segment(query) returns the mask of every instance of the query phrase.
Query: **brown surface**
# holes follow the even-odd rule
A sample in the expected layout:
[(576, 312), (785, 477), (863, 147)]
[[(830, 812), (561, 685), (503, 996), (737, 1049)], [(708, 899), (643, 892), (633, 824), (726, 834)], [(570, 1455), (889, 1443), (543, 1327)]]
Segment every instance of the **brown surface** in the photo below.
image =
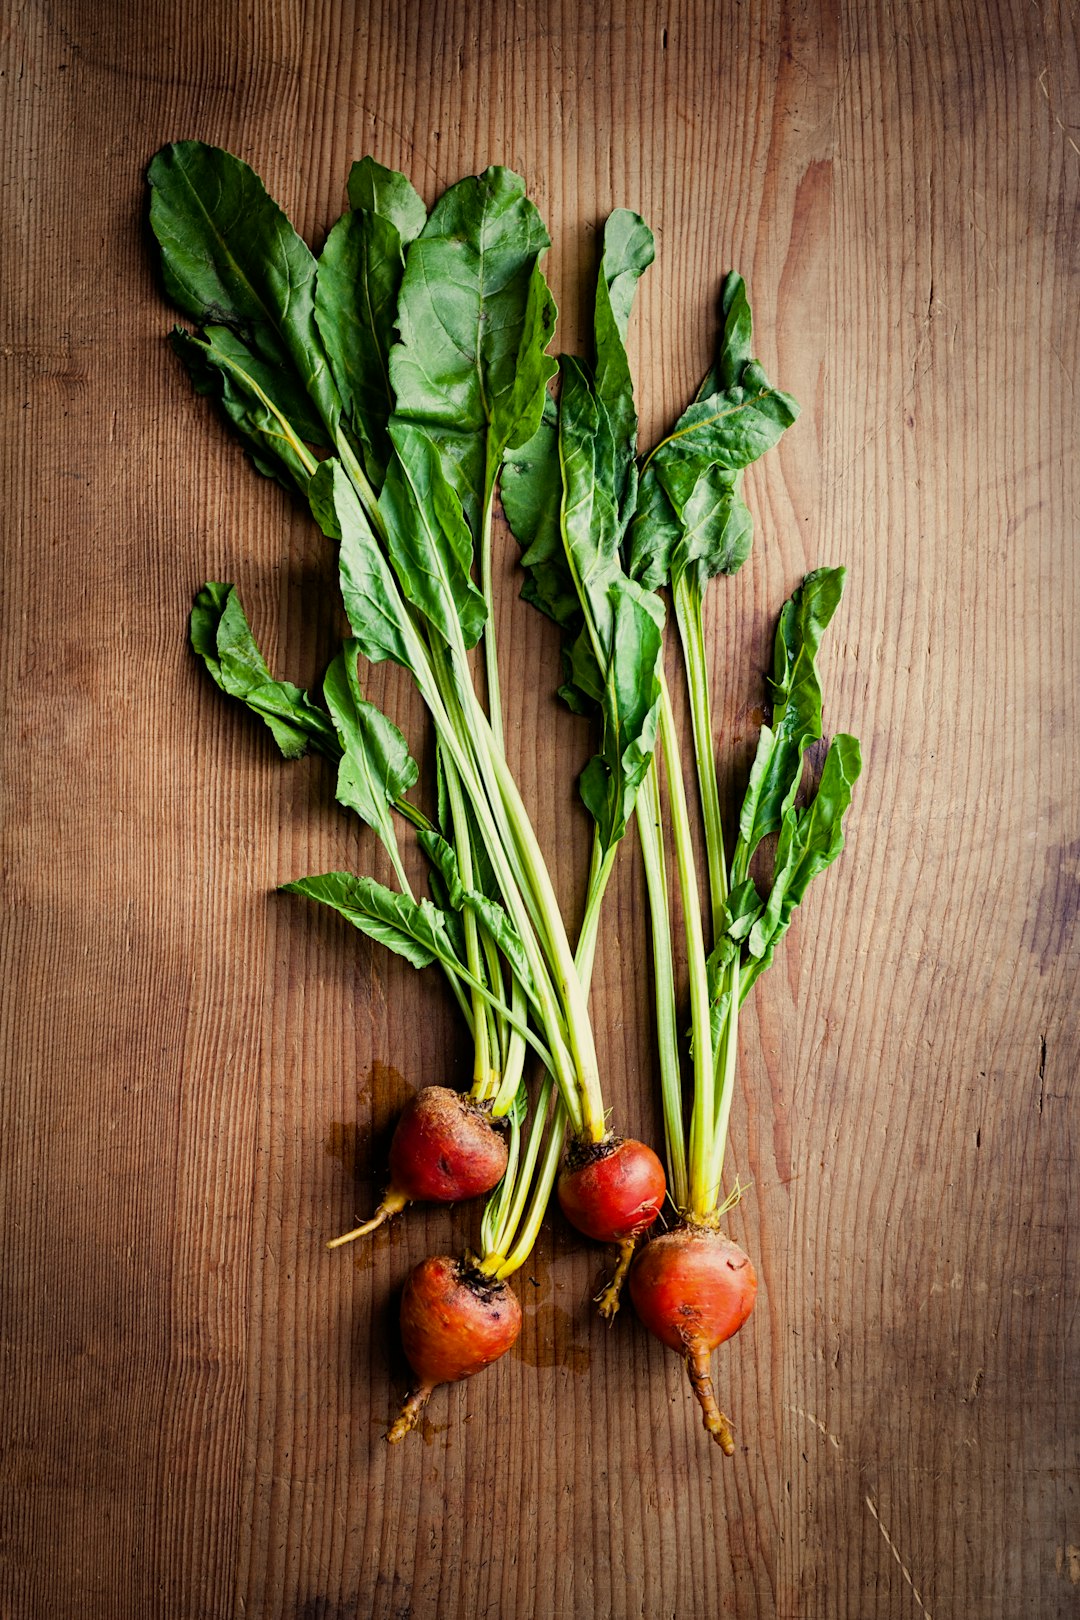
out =
[[(1076, 1615), (1080, 1606), (1075, 1107), (1078, 860), (1075, 565), (1080, 113), (1076, 10), (1064, 3), (745, 5), (195, 4), (44, 0), (12, 8), (4, 46), (5, 908), (2, 1351), (2, 1616), (169, 1617), (779, 1616), (785, 1620)], [(752, 1324), (716, 1365), (740, 1446), (732, 1463), (706, 1444), (678, 1366), (626, 1315), (609, 1333), (588, 1308), (601, 1261), (553, 1226), (520, 1283), (527, 1323), (515, 1356), (433, 1402), (423, 1438), (390, 1452), (380, 1436), (405, 1383), (390, 1307), (409, 1262), (470, 1232), (473, 1213), (413, 1215), (352, 1256), (327, 1256), (322, 1242), (372, 1201), (393, 1107), (421, 1077), (465, 1079), (458, 1021), (441, 986), (271, 888), (302, 872), (376, 861), (370, 841), (334, 811), (325, 767), (279, 762), (268, 739), (215, 694), (184, 649), (185, 610), (204, 576), (236, 578), (275, 668), (310, 682), (337, 634), (330, 559), (310, 525), (247, 466), (170, 358), (143, 233), (143, 166), (162, 141), (187, 135), (218, 141), (250, 159), (311, 240), (338, 214), (349, 161), (367, 150), (410, 173), (425, 195), (493, 160), (522, 169), (550, 225), (564, 344), (576, 341), (596, 223), (614, 203), (639, 207), (659, 236), (632, 337), (646, 442), (685, 400), (706, 363), (718, 275), (734, 263), (749, 277), (762, 360), (805, 405), (801, 423), (750, 480), (760, 537), (752, 563), (710, 599), (710, 631), (732, 784), (747, 765), (772, 613), (807, 566), (844, 559), (851, 584), (826, 664), (829, 723), (861, 733), (868, 760), (847, 856), (809, 900), (744, 1022), (732, 1164), (754, 1187), (733, 1227), (758, 1261), (763, 1290)], [(585, 830), (571, 781), (588, 739), (550, 698), (558, 659), (550, 628), (512, 599), (510, 547), (501, 635), (515, 760), (569, 906), (582, 890)], [(606, 914), (594, 1009), (612, 1102), (627, 1123), (655, 1132), (640, 881), (629, 845)], [(369, 688), (420, 741), (420, 715), (398, 680), (378, 672)]]

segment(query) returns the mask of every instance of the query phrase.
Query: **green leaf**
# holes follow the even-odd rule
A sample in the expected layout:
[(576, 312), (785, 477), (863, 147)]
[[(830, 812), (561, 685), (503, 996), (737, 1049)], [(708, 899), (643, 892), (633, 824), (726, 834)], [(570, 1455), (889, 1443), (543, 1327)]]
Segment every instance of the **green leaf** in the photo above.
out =
[(503, 953), (514, 974), (529, 995), (533, 995), (534, 981), (522, 941), (501, 904), (475, 887), (466, 887), (461, 880), (458, 858), (455, 850), (446, 839), (436, 832), (418, 834), (418, 840), (441, 879), (441, 888), (448, 906), (456, 911), (466, 908), (472, 911)]
[(390, 354), (390, 373), (399, 416), (425, 426), (444, 457), (447, 475), (458, 492), (475, 535), (504, 450), (523, 444), (537, 430), (555, 363), (544, 352), (554, 332), (556, 310), (538, 263), (550, 240), (519, 176), (504, 168), (489, 168), (484, 174), (462, 180), (443, 195), (408, 253), (397, 316), (401, 340)]
[(320, 464), (307, 489), (312, 512), (325, 535), (340, 542), (339, 575), (342, 594), (352, 631), (366, 659), (376, 663), (388, 658), (411, 670), (407, 624), (408, 610), (394, 577), (349, 478), (339, 462), (332, 457)]
[(350, 209), (378, 216), (394, 227), (402, 244), (407, 247), (423, 230), (427, 217), (427, 211), (423, 201), (405, 176), (378, 163), (368, 155), (352, 165), (347, 185)]
[(434, 896), (441, 910), (461, 911), (465, 901), (466, 891), (461, 879), (456, 851), (444, 836), (433, 828), (431, 831), (418, 831), (417, 840), (427, 857), (432, 867), (441, 880), (439, 892)]
[(780, 830), (794, 803), (801, 778), (805, 748), (822, 735), (822, 695), (815, 659), (823, 634), (840, 600), (845, 574), (844, 568), (820, 569), (808, 574), (781, 611), (775, 640), (772, 726), (763, 726), (740, 817), (740, 829), (733, 870), (744, 874), (761, 839)]
[(383, 944), (419, 968), (438, 961), (457, 966), (454, 948), (441, 913), (428, 900), (415, 901), (371, 879), (342, 872), (330, 872), (284, 884), (281, 891), (303, 895), (330, 907), (371, 938)]
[(629, 319), (637, 283), (654, 258), (654, 237), (643, 219), (627, 209), (614, 210), (605, 224), (603, 248), (595, 300), (594, 333), (596, 356), (594, 387), (605, 408), (611, 432), (611, 462), (608, 480), (620, 517), (620, 531), (633, 511), (637, 485), (636, 464), (637, 419), (630, 370), (625, 348)]
[(861, 771), (861, 752), (857, 738), (839, 733), (830, 742), (818, 788), (809, 805), (804, 810), (789, 809), (785, 815), (778, 844), (772, 886), (766, 907), (748, 935), (748, 947), (751, 957), (758, 959), (754, 972), (755, 978), (771, 961), (776, 944), (789, 927), (793, 911), (803, 899), (811, 881), (835, 861), (844, 848), (842, 821), (851, 801), (853, 786)]
[(501, 497), (507, 521), (522, 550), (521, 565), (525, 576), (520, 596), (548, 616), (573, 638), (582, 626), (582, 611), (563, 545), (561, 522), (562, 488), (557, 405), (548, 396), (539, 429), (527, 443), (507, 455), (501, 482)]
[(235, 588), (229, 584), (208, 581), (196, 595), (190, 620), (190, 639), (194, 649), (221, 690), (239, 700), (264, 720), (285, 758), (299, 758), (312, 746), (334, 760), (340, 752), (334, 730), (325, 712), (313, 704), (307, 693), (290, 683), (274, 680), (255, 642)]
[(153, 159), (147, 172), (151, 190), (150, 224), (161, 248), (164, 287), (176, 305), (199, 326), (227, 328), (246, 353), (280, 379), (283, 395), (305, 394), (315, 405), (319, 422), (332, 436), (341, 406), (314, 318), (315, 259), (252, 169), (232, 154), (200, 142), (186, 141), (165, 146)]
[(474, 912), (481, 923), (502, 952), (525, 992), (535, 1003), (535, 984), (525, 949), (520, 936), (501, 905), (475, 889), (468, 889), (464, 896), (464, 904)]
[(603, 726), (601, 750), (582, 774), (581, 794), (597, 824), (604, 850), (612, 847), (622, 836), (654, 748), (659, 704), (659, 661), (661, 656), (664, 616), (661, 601), (625, 576), (618, 551), (618, 517), (603, 462), (609, 429), (605, 407), (593, 391), (581, 362), (564, 359), (559, 431), (564, 493), (562, 515), (563, 546), (582, 611), (583, 628), (571, 650), (571, 695), (599, 703)]
[(392, 223), (373, 213), (357, 211), (344, 215), (330, 231), (319, 259), (315, 301), (315, 316), (343, 407), (343, 421), (352, 443), (360, 449), (368, 477), (376, 488), (380, 487), (390, 453), (386, 425), (394, 406), (387, 359), (395, 337), (395, 313), (404, 263), (401, 237)]
[(734, 572), (748, 556), (752, 542), (752, 523), (740, 493), (742, 470), (775, 444), (799, 414), (795, 400), (771, 385), (749, 348), (753, 329), (743, 279), (732, 272), (725, 279), (721, 296), (721, 329), (716, 360), (693, 402), (647, 460), (641, 478), (636, 511), (628, 536), (627, 561), (630, 574), (652, 588), (675, 581), (684, 570), (694, 568), (700, 589), (715, 574)]
[(389, 377), (389, 353), (396, 339), (396, 308), (405, 262), (405, 249), (425, 225), (426, 208), (406, 177), (366, 157), (353, 165), (349, 180), (350, 211), (331, 229), (318, 262), (314, 313), (343, 405), (345, 426), (354, 445), (361, 450), (368, 478), (379, 489), (391, 451), (385, 427), (395, 404)]
[(752, 360), (752, 317), (743, 278), (733, 270), (724, 278), (720, 298), (720, 328), (714, 365), (701, 384), (696, 397), (700, 399), (721, 394), (739, 384), (744, 372)]
[(474, 645), (482, 632), (486, 618), (484, 598), (471, 579), (473, 541), (457, 495), (446, 478), (436, 443), (422, 427), (394, 418), (390, 424), (390, 434), (396, 454), (388, 469), (378, 505), (386, 526), (389, 553), (404, 594), (438, 631), (449, 647)]
[(364, 698), (357, 665), (359, 645), (353, 640), (347, 641), (328, 669), (324, 681), (324, 695), (343, 750), (338, 772), (336, 795), (339, 802), (352, 809), (377, 832), (386, 846), (396, 842), (389, 808), (416, 783), (419, 770), (400, 731), (377, 707)]
[[(298, 394), (294, 395), (278, 376), (268, 375), (270, 369), (244, 347), (226, 327), (209, 327), (200, 339), (182, 327), (175, 327), (169, 337), (173, 347), (185, 365), (198, 393), (214, 397), (259, 471), (303, 496), (311, 470), (305, 445), (321, 438), (321, 428), (310, 420), (310, 404)], [(283, 408), (276, 411), (271, 398), (275, 393)]]

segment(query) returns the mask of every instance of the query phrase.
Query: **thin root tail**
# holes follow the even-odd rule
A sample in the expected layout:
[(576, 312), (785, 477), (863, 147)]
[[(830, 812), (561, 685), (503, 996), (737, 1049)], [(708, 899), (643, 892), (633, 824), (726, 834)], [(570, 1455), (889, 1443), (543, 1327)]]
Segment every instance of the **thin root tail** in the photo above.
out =
[(718, 1407), (710, 1373), (709, 1352), (703, 1348), (695, 1349), (687, 1347), (686, 1364), (691, 1385), (702, 1410), (704, 1427), (727, 1456), (733, 1456), (735, 1449), (733, 1434), (728, 1420)]
[(387, 1441), (391, 1444), (397, 1444), (418, 1425), (424, 1408), (435, 1386), (428, 1384), (422, 1384), (408, 1395), (400, 1413), (387, 1434)]
[(615, 1270), (610, 1280), (596, 1299), (600, 1316), (609, 1322), (613, 1320), (619, 1309), (622, 1289), (635, 1253), (637, 1240), (632, 1237), (622, 1241), (619, 1245), (619, 1255)]
[(401, 1212), (409, 1204), (409, 1199), (399, 1192), (389, 1190), (370, 1219), (350, 1231), (326, 1243), (329, 1250), (336, 1249), (372, 1232), (393, 1216)]

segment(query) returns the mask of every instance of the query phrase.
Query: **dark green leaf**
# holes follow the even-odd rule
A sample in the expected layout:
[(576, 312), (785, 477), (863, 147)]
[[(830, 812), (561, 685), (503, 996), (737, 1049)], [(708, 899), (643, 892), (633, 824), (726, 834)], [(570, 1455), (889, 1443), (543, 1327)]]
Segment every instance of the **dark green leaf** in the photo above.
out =
[(387, 530), (389, 552), (404, 595), (426, 617), (452, 649), (463, 637), (466, 648), (476, 644), (486, 620), (485, 600), (471, 579), (472, 538), (458, 498), (445, 475), (436, 443), (422, 427), (393, 418), (389, 427), (396, 455), (388, 470), (379, 505)]
[(417, 839), (432, 867), (441, 880), (436, 898), (441, 909), (459, 911), (465, 903), (466, 891), (461, 879), (457, 855), (452, 845), (436, 830), (418, 832)]
[(404, 174), (384, 167), (368, 155), (352, 165), (347, 186), (350, 209), (376, 215), (393, 225), (404, 247), (409, 245), (422, 231), (427, 218), (426, 206)]
[(419, 774), (400, 730), (375, 706), (364, 698), (357, 668), (358, 643), (347, 641), (328, 669), (324, 682), (324, 695), (343, 749), (338, 772), (336, 796), (340, 803), (355, 810), (362, 820), (377, 832), (385, 845), (393, 845), (395, 838), (390, 811), (395, 801), (414, 785)]
[(361, 450), (367, 475), (376, 488), (380, 487), (390, 452), (385, 426), (394, 407), (387, 360), (395, 338), (395, 313), (404, 264), (401, 237), (392, 222), (366, 210), (346, 214), (330, 231), (319, 259), (314, 311), (343, 407), (343, 418), (353, 444)]
[(390, 353), (390, 372), (399, 416), (424, 425), (444, 456), (446, 473), (458, 491), (475, 534), (504, 450), (523, 444), (536, 431), (555, 364), (544, 352), (555, 328), (555, 306), (539, 268), (539, 258), (549, 245), (547, 233), (518, 176), (500, 167), (452, 186), (439, 201), (409, 252), (397, 310), (401, 341)]
[(629, 572), (652, 588), (677, 579), (683, 571), (693, 568), (700, 587), (717, 573), (733, 573), (748, 556), (752, 541), (752, 521), (740, 495), (741, 471), (771, 447), (799, 414), (794, 399), (771, 386), (759, 363), (750, 356), (751, 316), (742, 279), (733, 273), (725, 279), (721, 297), (721, 329), (717, 358), (693, 403), (646, 461), (627, 548)]
[(315, 259), (250, 167), (226, 151), (189, 140), (165, 146), (152, 160), (148, 173), (151, 190), (150, 222), (161, 249), (163, 275), (167, 292), (179, 308), (199, 325), (228, 328), (243, 349), (277, 376), (290, 395), (300, 392), (311, 398), (326, 432), (333, 433), (341, 407), (314, 319)]
[(340, 542), (339, 571), (341, 589), (351, 628), (365, 657), (373, 663), (389, 658), (411, 669), (407, 623), (408, 610), (353, 486), (338, 460), (332, 458), (320, 464), (307, 490), (311, 509), (325, 535)]
[(790, 925), (792, 913), (804, 897), (811, 881), (837, 859), (844, 846), (842, 821), (851, 801), (853, 786), (861, 771), (861, 752), (856, 738), (840, 733), (832, 738), (815, 796), (804, 810), (790, 809), (785, 814), (777, 849), (772, 886), (766, 907), (749, 934), (748, 947), (751, 957), (758, 959), (754, 977), (770, 963), (776, 944)]
[(299, 758), (311, 745), (334, 760), (340, 752), (334, 730), (326, 713), (311, 702), (306, 692), (290, 683), (274, 680), (255, 642), (234, 586), (210, 581), (196, 595), (190, 621), (190, 639), (195, 650), (222, 691), (239, 700), (264, 720), (285, 758)]
[(596, 293), (594, 327), (596, 358), (594, 382), (597, 396), (603, 402), (610, 427), (610, 467), (607, 480), (620, 516), (620, 531), (633, 509), (636, 492), (636, 452), (637, 422), (631, 374), (625, 348), (629, 319), (637, 282), (654, 259), (653, 235), (644, 221), (636, 214), (622, 208), (611, 213), (605, 225), (603, 249)]
[(772, 726), (763, 726), (740, 818), (739, 839), (735, 859), (736, 870), (744, 873), (762, 838), (779, 831), (799, 789), (805, 748), (822, 735), (822, 697), (815, 659), (822, 635), (840, 600), (845, 572), (843, 568), (817, 570), (808, 575), (781, 612), (776, 635), (772, 684), (774, 696)]
[(442, 915), (428, 900), (417, 902), (370, 879), (342, 872), (331, 872), (294, 881), (282, 886), (283, 892), (300, 894), (330, 907), (371, 938), (385, 945), (417, 967), (424, 967), (437, 960), (456, 965), (454, 948)]

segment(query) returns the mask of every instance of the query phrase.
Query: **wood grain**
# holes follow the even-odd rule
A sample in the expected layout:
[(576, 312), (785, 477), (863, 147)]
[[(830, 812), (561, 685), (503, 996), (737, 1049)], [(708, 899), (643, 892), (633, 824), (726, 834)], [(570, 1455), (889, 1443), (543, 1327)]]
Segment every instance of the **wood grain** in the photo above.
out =
[[(1080, 72), (1076, 7), (1014, 0), (669, 5), (271, 0), (258, 7), (23, 0), (3, 31), (4, 900), (0, 1615), (169, 1620), (629, 1616), (887, 1620), (1075, 1615), (1080, 1598), (1076, 923), (1080, 893), (1076, 602)], [(752, 751), (773, 614), (807, 566), (844, 560), (850, 584), (825, 672), (829, 725), (860, 733), (868, 760), (845, 859), (809, 898), (744, 1021), (731, 1166), (754, 1185), (736, 1229), (759, 1263), (763, 1292), (751, 1327), (717, 1362), (740, 1447), (732, 1464), (707, 1451), (676, 1364), (627, 1316), (607, 1332), (588, 1307), (601, 1262), (553, 1220), (520, 1284), (527, 1324), (515, 1355), (434, 1403), (421, 1441), (390, 1452), (380, 1436), (406, 1381), (392, 1310), (409, 1263), (470, 1233), (473, 1212), (415, 1213), (354, 1257), (326, 1256), (322, 1240), (372, 1199), (395, 1106), (421, 1078), (466, 1078), (455, 1012), (441, 987), (273, 890), (283, 879), (338, 863), (381, 870), (371, 840), (337, 815), (319, 762), (284, 766), (255, 727), (218, 700), (184, 651), (184, 615), (202, 578), (237, 579), (274, 668), (314, 680), (339, 632), (331, 557), (285, 497), (257, 478), (176, 371), (143, 231), (143, 168), (160, 143), (192, 135), (247, 157), (313, 244), (341, 210), (349, 161), (367, 151), (409, 173), (426, 197), (493, 160), (519, 168), (549, 223), (563, 345), (579, 342), (597, 227), (614, 204), (639, 208), (659, 239), (632, 335), (645, 441), (682, 406), (706, 365), (719, 274), (737, 264), (750, 283), (762, 361), (805, 405), (800, 424), (748, 481), (759, 537), (752, 561), (707, 604), (728, 815)], [(589, 740), (552, 700), (559, 655), (550, 629), (518, 601), (506, 536), (501, 624), (513, 758), (569, 913), (581, 902), (586, 841), (572, 782)], [(604, 922), (593, 1007), (610, 1100), (627, 1125), (657, 1136), (641, 880), (628, 845)], [(376, 670), (370, 691), (423, 746), (421, 712), (402, 681)]]

